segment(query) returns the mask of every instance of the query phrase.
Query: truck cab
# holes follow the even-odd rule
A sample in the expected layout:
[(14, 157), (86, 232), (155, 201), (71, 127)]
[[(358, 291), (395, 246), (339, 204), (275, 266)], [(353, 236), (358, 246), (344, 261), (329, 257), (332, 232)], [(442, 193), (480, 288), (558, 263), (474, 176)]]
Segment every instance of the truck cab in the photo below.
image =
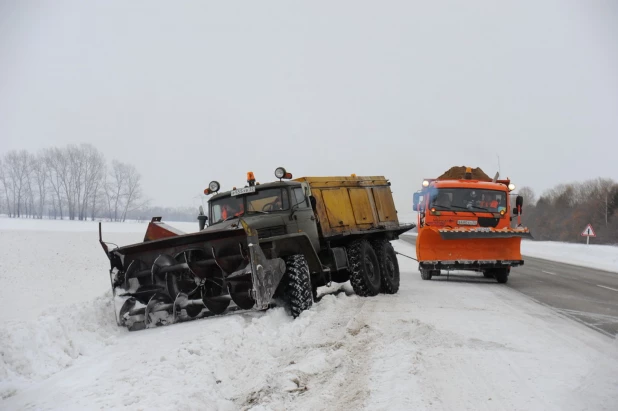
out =
[(214, 195), (208, 202), (209, 214), (208, 228), (201, 227), (207, 231), (215, 231), (227, 227), (237, 227), (240, 218), (257, 230), (259, 239), (262, 239), (294, 233), (306, 233), (314, 249), (321, 249), (316, 221), (311, 205), (306, 184), (294, 181), (278, 181), (245, 187)]
[(437, 227), (444, 227), (455, 228), (460, 226), (467, 227), (488, 227), (500, 229), (511, 227), (512, 214), (509, 212), (511, 200), (506, 184), (473, 180), (443, 180), (429, 182), (427, 187), (420, 194), (414, 209), (419, 212), (418, 223), (419, 228), (426, 225)]
[[(523, 198), (512, 193), (516, 187), (508, 180), (473, 179), (471, 169), (467, 168), (466, 173), (459, 178), (424, 179), (421, 191), (414, 194), (414, 202), (413, 209), (418, 212), (418, 235), (416, 243), (417, 255), (422, 278), (426, 280), (440, 274), (441, 270), (465, 270), (481, 272), (488, 278), (494, 278), (501, 283), (505, 283), (512, 268), (524, 264), (520, 250), (521, 239), (531, 237), (528, 229), (521, 226), (520, 216), (522, 211)], [(514, 218), (517, 218), (517, 225), (512, 227)]]

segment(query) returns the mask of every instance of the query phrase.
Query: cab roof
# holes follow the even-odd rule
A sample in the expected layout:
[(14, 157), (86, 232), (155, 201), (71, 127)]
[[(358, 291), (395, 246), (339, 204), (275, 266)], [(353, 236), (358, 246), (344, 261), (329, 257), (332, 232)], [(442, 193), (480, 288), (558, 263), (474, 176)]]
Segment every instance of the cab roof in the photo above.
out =
[(499, 180), (496, 182), (476, 180), (458, 179), (460, 180), (435, 180), (430, 182), (430, 186), (437, 188), (468, 188), (483, 189), (504, 191), (508, 192), (508, 188), (509, 180)]
[[(261, 184), (256, 184), (256, 191), (258, 191), (270, 188), (280, 188), (290, 186), (300, 186), (300, 183), (292, 180), (285, 181), (278, 181)], [(227, 190), (229, 191), (220, 192), (212, 196), (208, 201), (211, 201), (219, 198), (226, 197), (230, 196), (232, 190)], [(237, 189), (248, 187), (248, 185), (244, 185), (242, 186), (236, 186)]]

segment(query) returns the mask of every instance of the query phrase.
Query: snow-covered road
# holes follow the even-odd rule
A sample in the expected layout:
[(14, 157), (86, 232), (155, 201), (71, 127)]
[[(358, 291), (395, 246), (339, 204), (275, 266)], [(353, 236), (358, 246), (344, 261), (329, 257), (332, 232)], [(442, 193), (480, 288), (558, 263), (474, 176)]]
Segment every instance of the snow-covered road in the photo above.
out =
[[(261, 410), (378, 409), (527, 410), (614, 409), (618, 399), (618, 346), (616, 341), (597, 333), (508, 288), (493, 282), (422, 282), (414, 262), (401, 258), (402, 286), (398, 295), (358, 298), (345, 285), (339, 293), (328, 295), (294, 321), (280, 307), (264, 312), (234, 314), (132, 333), (116, 326), (109, 300), (107, 262), (94, 238), (95, 247), (76, 231), (57, 234), (53, 251), (48, 252), (49, 238), (37, 232), (0, 231), (0, 247), (12, 246), (12, 255), (3, 260), (0, 332), (0, 409), (246, 409)], [(63, 295), (69, 306), (53, 306), (48, 292), (66, 289)], [(139, 240), (140, 233), (110, 233), (117, 240)], [(398, 241), (395, 248), (406, 254), (415, 254), (412, 246)], [(83, 268), (64, 268), (78, 254)], [(21, 318), (19, 303), (37, 305)], [(71, 248), (63, 247), (62, 241), (70, 241)], [(78, 303), (82, 291), (86, 302)], [(56, 281), (45, 279), (52, 274)]]

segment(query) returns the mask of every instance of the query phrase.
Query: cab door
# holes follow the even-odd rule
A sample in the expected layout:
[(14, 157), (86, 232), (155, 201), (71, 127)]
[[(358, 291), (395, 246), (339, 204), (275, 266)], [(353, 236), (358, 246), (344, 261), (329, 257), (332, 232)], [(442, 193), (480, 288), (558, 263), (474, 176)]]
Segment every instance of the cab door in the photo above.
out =
[(305, 185), (302, 186), (292, 187), (290, 195), (293, 217), (298, 232), (306, 233), (309, 237), (314, 248), (318, 253), (320, 249), (320, 245), (316, 219), (308, 197), (305, 193)]

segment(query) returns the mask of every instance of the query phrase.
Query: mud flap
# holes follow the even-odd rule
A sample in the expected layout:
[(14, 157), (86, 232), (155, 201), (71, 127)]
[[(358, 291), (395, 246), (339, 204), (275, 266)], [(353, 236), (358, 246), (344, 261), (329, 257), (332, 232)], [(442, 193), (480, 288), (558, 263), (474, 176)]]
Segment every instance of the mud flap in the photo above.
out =
[(253, 229), (242, 219), (240, 221), (248, 236), (248, 242), (250, 257), (250, 264), (246, 267), (251, 270), (252, 284), (251, 296), (255, 302), (254, 309), (261, 310), (267, 309), (276, 290), (285, 272), (285, 263), (283, 259), (279, 258), (267, 259), (260, 246), (257, 231)]
[(285, 263), (283, 259), (277, 258), (269, 260), (266, 258), (259, 245), (250, 242), (249, 247), (251, 257), (252, 275), (253, 288), (251, 293), (255, 303), (254, 308), (260, 310), (267, 309), (274, 294), (285, 272)]

